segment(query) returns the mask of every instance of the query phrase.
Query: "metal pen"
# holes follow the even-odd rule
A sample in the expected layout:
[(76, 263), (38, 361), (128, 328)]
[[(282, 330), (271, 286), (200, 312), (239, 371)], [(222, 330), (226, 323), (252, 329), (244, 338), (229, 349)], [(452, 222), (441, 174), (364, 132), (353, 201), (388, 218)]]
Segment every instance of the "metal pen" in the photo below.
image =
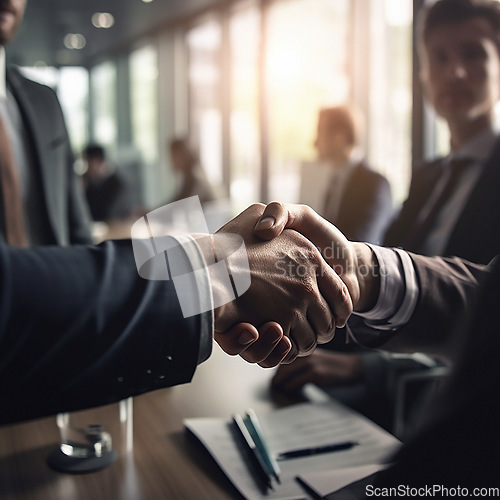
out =
[(259, 419), (258, 419), (257, 415), (253, 409), (248, 409), (245, 417), (244, 422), (248, 429), (269, 471), (276, 479), (278, 483), (281, 483), (280, 476), (281, 471), (278, 464), (272, 455), (266, 442)]
[(236, 413), (233, 417), (234, 428), (247, 452), (250, 463), (250, 469), (255, 471), (255, 475), (258, 476), (258, 480), (263, 483), (264, 488), (264, 492), (267, 491), (267, 488), (274, 489), (271, 483), (271, 477), (261, 455), (258, 450), (256, 445), (243, 421), (242, 416)]

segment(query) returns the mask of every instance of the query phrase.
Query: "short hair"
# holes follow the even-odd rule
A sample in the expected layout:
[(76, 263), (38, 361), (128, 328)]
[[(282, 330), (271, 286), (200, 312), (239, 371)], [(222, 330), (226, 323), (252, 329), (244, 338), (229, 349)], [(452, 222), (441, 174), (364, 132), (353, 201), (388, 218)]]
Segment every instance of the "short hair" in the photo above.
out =
[(418, 32), (419, 36), (419, 44), (423, 44), (434, 29), (444, 24), (457, 23), (469, 20), (476, 17), (480, 17), (486, 19), (494, 30), (497, 46), (500, 50), (500, 2), (497, 0), (438, 0), (437, 2), (423, 9), (420, 15)]
[(198, 161), (198, 154), (196, 149), (190, 145), (190, 143), (187, 137), (173, 137), (169, 142), (170, 151), (173, 153), (183, 151), (188, 154), (191, 158), (193, 162)]
[(169, 146), (172, 151), (181, 150), (188, 150), (189, 148), (187, 139), (183, 137), (178, 137), (171, 139), (169, 143)]
[(106, 156), (104, 147), (98, 144), (92, 143), (86, 146), (83, 151), (83, 154), (85, 158), (98, 158), (102, 160), (104, 160)]
[(320, 110), (319, 119), (320, 126), (327, 128), (329, 132), (342, 131), (346, 134), (347, 142), (351, 145), (355, 145), (359, 143), (361, 125), (360, 121), (361, 117), (356, 112), (353, 108), (346, 106), (337, 106), (335, 107), (323, 108)]

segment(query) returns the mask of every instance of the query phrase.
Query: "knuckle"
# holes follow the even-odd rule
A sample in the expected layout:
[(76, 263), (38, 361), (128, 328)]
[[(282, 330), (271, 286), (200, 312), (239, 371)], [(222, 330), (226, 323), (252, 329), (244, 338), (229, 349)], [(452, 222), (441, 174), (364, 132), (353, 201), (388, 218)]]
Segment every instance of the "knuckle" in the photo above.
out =
[(318, 336), (317, 342), (321, 344), (325, 343), (332, 339), (334, 335), (336, 326), (336, 322), (329, 309), (325, 306), (322, 312), (321, 319), (322, 325), (321, 323), (317, 332)]
[(353, 308), (351, 296), (347, 287), (344, 283), (341, 289), (341, 295), (345, 304), (348, 315), (352, 312)]
[(304, 356), (309, 354), (314, 351), (317, 345), (317, 342), (316, 338), (306, 331), (300, 331), (292, 333), (295, 339), (295, 343), (297, 346), (299, 356)]
[(265, 208), (265, 205), (261, 203), (252, 203), (249, 208), (254, 210), (258, 208), (258, 209)]
[(300, 350), (299, 356), (309, 356), (316, 349), (317, 345), (317, 341), (314, 339), (315, 340), (311, 341), (304, 346), (301, 347)]
[(336, 328), (334, 319), (332, 319), (332, 321), (324, 331), (319, 335), (318, 336), (318, 344), (322, 344), (326, 343), (330, 341), (334, 338)]
[(279, 210), (284, 209), (284, 204), (278, 201), (272, 201), (266, 206), (270, 209), (277, 209)]

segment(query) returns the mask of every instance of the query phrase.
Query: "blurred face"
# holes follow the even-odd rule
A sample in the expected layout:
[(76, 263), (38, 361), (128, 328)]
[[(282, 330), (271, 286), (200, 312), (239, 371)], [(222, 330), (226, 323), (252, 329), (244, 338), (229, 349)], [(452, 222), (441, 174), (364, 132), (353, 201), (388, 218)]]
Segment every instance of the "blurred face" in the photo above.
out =
[(99, 157), (95, 156), (86, 157), (87, 165), (87, 169), (86, 176), (92, 179), (96, 179), (103, 176), (106, 172), (105, 171), (105, 163), (103, 159)]
[(493, 29), (486, 18), (477, 17), (463, 22), (440, 25), (430, 32), (424, 43), (421, 76), (428, 99), (439, 115), (451, 123), (472, 121), (485, 116), (492, 118), (494, 105), (500, 97), (500, 58), (495, 39)]
[(189, 170), (192, 162), (191, 157), (188, 151), (182, 148), (171, 148), (171, 155), (172, 165), (175, 170), (179, 172), (185, 172)]
[(345, 133), (339, 130), (333, 130), (329, 127), (325, 126), (320, 119), (318, 124), (317, 135), (314, 145), (317, 151), (317, 158), (321, 161), (326, 161), (336, 157), (338, 153), (344, 149), (347, 143)]
[(23, 18), (26, 5), (26, 0), (0, 0), (0, 45), (4, 45), (10, 42), (14, 36)]

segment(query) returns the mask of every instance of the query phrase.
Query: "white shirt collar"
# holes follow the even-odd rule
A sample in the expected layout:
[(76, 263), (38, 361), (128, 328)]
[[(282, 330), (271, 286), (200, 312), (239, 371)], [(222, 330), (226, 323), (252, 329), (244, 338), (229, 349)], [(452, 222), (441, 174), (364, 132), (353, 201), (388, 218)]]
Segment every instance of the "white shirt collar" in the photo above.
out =
[(450, 155), (450, 158), (456, 159), (463, 158), (468, 158), (480, 161), (488, 159), (498, 137), (498, 133), (492, 123), (482, 131), (477, 134), (461, 147)]
[(4, 99), (7, 97), (6, 74), (6, 57), (5, 48), (2, 46), (0, 46), (0, 98)]

